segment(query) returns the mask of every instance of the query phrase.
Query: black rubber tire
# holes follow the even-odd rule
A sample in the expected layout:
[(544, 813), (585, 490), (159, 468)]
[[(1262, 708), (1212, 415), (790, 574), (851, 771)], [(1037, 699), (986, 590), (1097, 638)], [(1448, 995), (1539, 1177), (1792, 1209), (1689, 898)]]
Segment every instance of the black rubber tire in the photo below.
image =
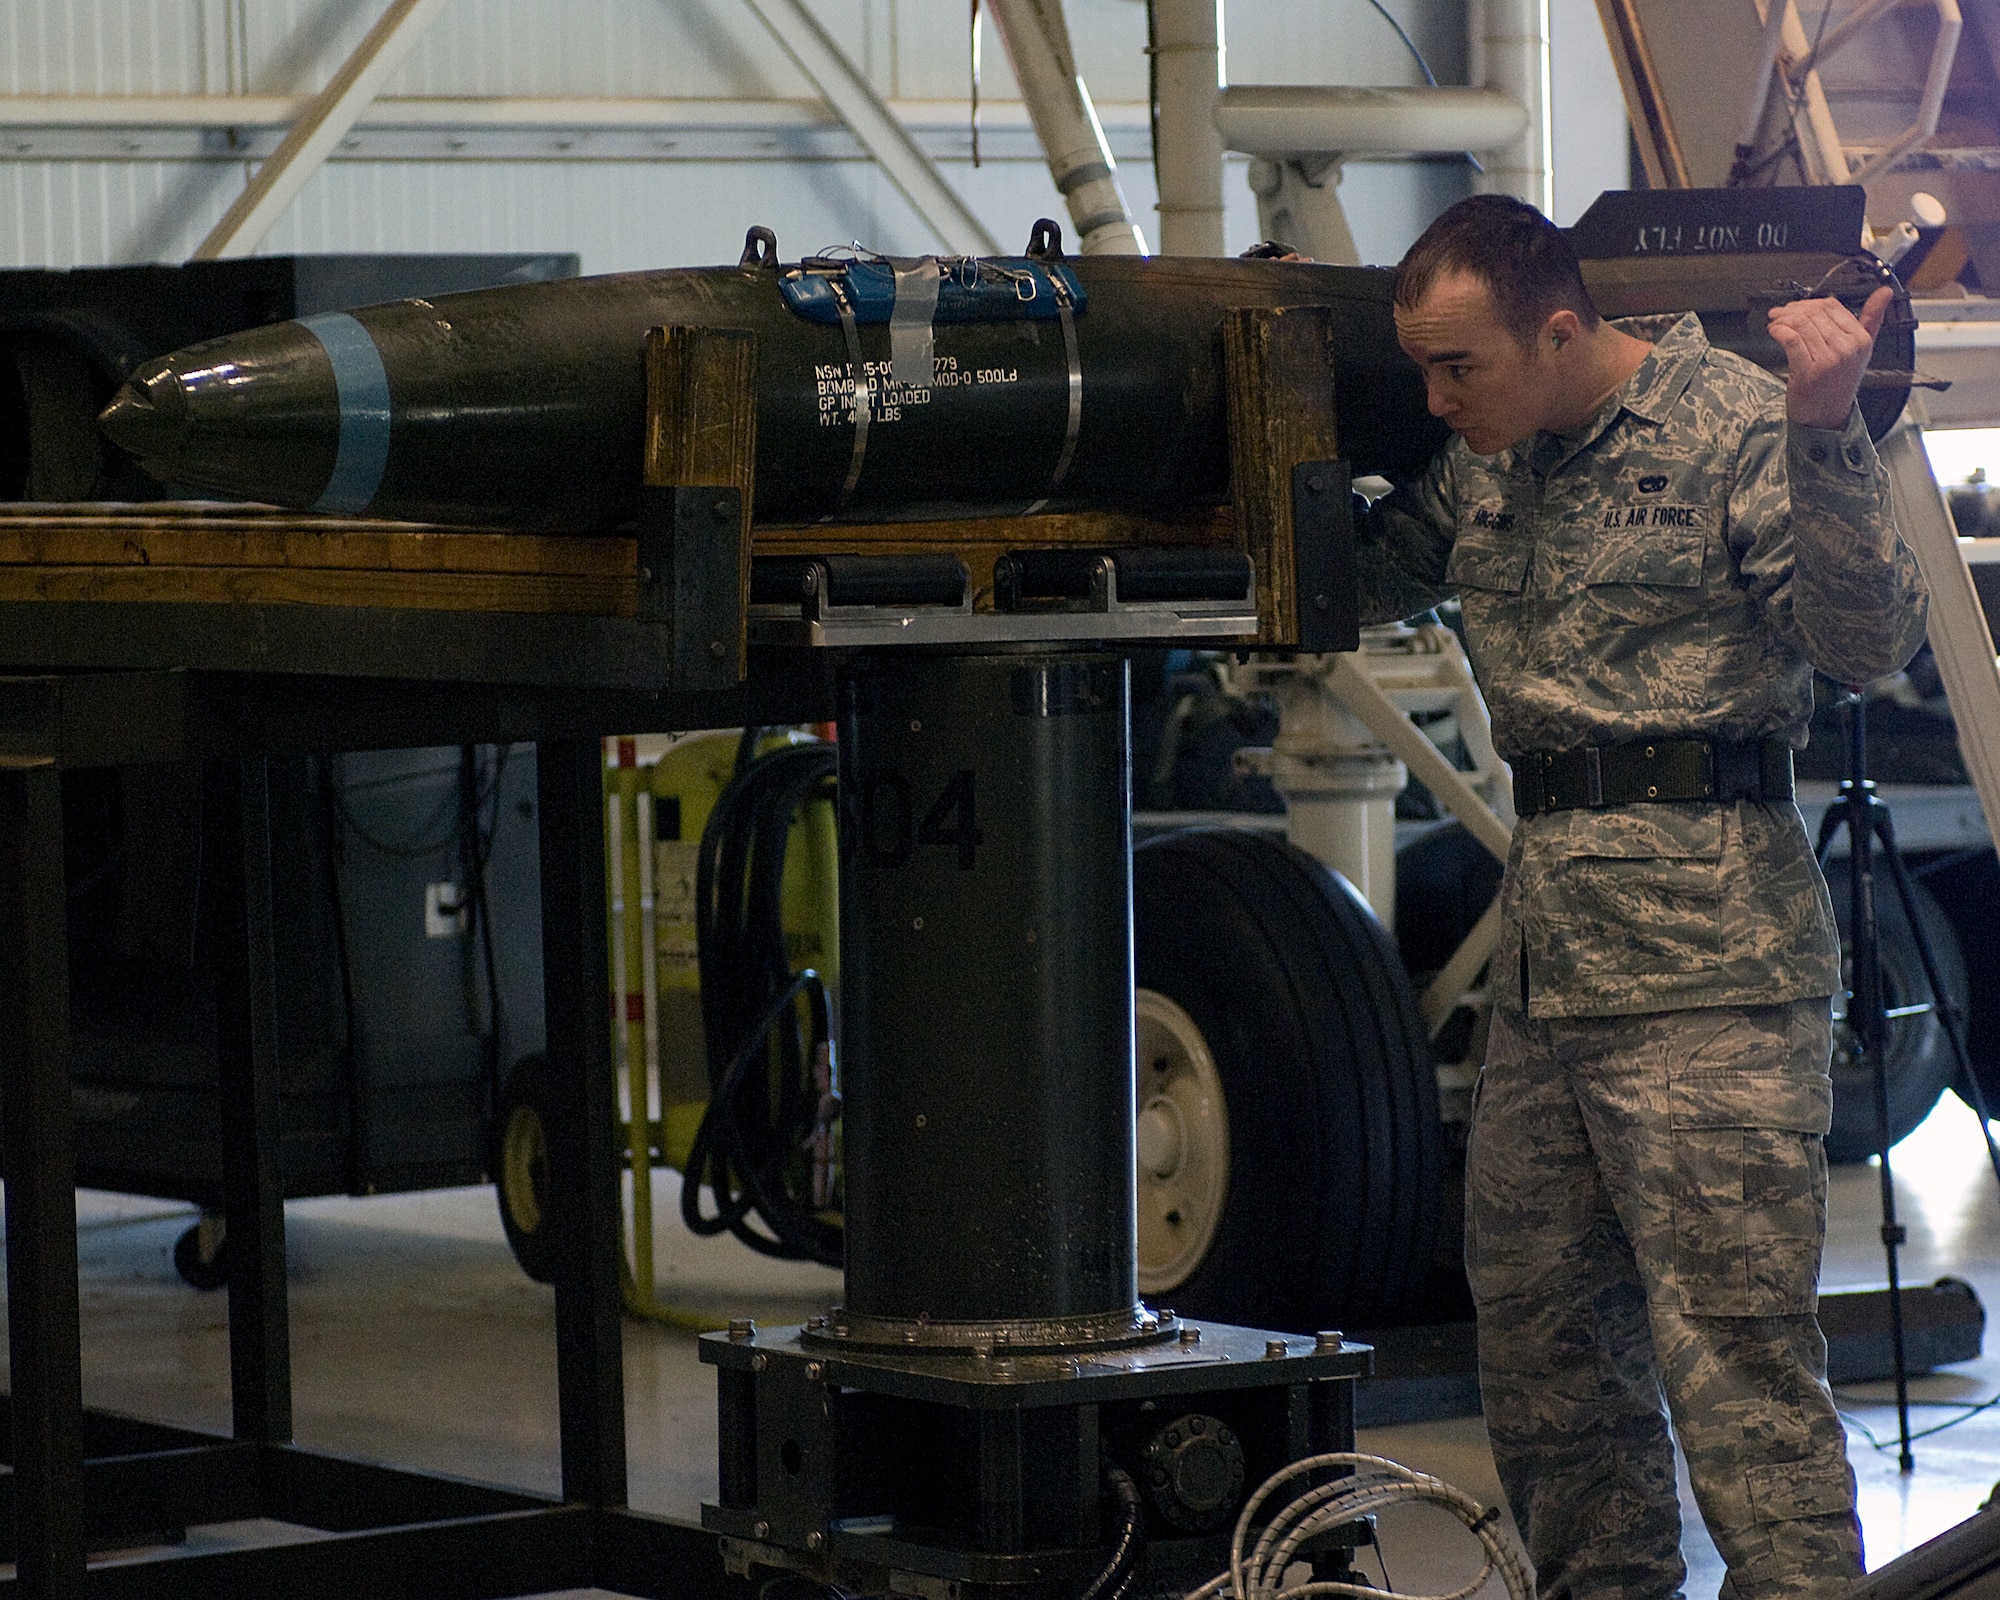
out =
[(225, 1288), (229, 1277), (228, 1245), (226, 1237), (212, 1259), (203, 1261), (200, 1250), (200, 1228), (198, 1223), (189, 1227), (178, 1236), (173, 1251), (173, 1262), (178, 1274), (190, 1286), (205, 1293)]
[(1282, 840), (1239, 829), (1184, 830), (1149, 840), (1134, 853), (1135, 964), (1138, 984), (1176, 1001), (1198, 1025), (1214, 1059), (1227, 1104), (1231, 1178), (1214, 1243), (1188, 1279), (1160, 1300), (1184, 1314), (1291, 1331), (1392, 1326), (1409, 1320), (1424, 1306), (1438, 1240), (1443, 1142), (1429, 1041), (1395, 947), (1364, 901), (1335, 873)]
[(1461, 823), (1453, 822), (1428, 830), (1396, 853), (1396, 936), (1406, 970), (1412, 974), (1430, 974), (1441, 970), (1491, 903), (1501, 881), (1503, 866)]
[[(1941, 1016), (1930, 1014), (1890, 1019), (1887, 1057), (1890, 1143), (1898, 1142), (1926, 1118), (1956, 1075), (1955, 1057)], [(1872, 1072), (1854, 1063), (1844, 1022), (1836, 1028), (1833, 1060), (1834, 1098), (1831, 1129), (1825, 1141), (1827, 1159), (1835, 1163), (1859, 1163), (1878, 1151), (1879, 1133)], [(1890, 1008), (1929, 1001), (1930, 996), (1916, 940), (1888, 872), (1878, 862), (1875, 892), (1885, 1004)], [(1921, 882), (1911, 883), (1918, 922), (1928, 936), (1943, 982), (1962, 1008), (1969, 990), (1966, 964), (1950, 918)], [(1844, 861), (1830, 862), (1829, 880), (1845, 958), (1849, 942), (1850, 898)]]
[(493, 1123), (489, 1170), (493, 1175), (499, 1212), (509, 1245), (523, 1272), (534, 1281), (545, 1284), (554, 1282), (556, 1261), (549, 1219), (548, 1148), (546, 1129), (553, 1092), (552, 1075), (545, 1056), (538, 1052), (523, 1056), (505, 1076)]

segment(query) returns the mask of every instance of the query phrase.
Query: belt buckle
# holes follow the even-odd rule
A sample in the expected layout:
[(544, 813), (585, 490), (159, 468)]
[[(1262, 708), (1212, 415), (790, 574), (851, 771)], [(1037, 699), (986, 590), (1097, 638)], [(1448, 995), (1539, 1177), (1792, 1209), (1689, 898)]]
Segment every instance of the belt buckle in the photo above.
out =
[(1601, 749), (1596, 746), (1586, 746), (1583, 751), (1585, 774), (1586, 805), (1591, 808), (1601, 808), (1604, 804), (1604, 793)]

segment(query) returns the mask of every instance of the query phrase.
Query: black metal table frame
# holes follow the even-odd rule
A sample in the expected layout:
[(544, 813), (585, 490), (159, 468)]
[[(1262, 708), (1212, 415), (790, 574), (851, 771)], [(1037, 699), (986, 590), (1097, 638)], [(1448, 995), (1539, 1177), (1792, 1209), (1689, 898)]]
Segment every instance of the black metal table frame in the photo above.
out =
[[(12, 1545), (17, 1574), (0, 1587), (38, 1600), (357, 1596), (481, 1600), (592, 1585), (644, 1597), (719, 1595), (727, 1584), (713, 1537), (693, 1526), (627, 1510), (619, 1259), (621, 1229), (611, 1083), (600, 740), (604, 734), (815, 716), (824, 687), (805, 669), (766, 675), (758, 695), (682, 696), (642, 690), (171, 671), (49, 673), (0, 678), (0, 1061), (12, 1398), (0, 1412), (8, 1472), (0, 1482), (0, 1540)], [(283, 1209), (278, 1175), (268, 760), (297, 752), (520, 740), (537, 741), (548, 1053), (563, 1093), (550, 1118), (562, 1500), (380, 1466), (294, 1446)], [(65, 769), (193, 758), (209, 762), (209, 795), (226, 797), (233, 838), (218, 888), (225, 946), (218, 1009), (231, 1272), (228, 1290), (233, 1437), (223, 1438), (83, 1411), (71, 1102), (61, 776)], [(321, 1530), (308, 1541), (86, 1564), (86, 1551), (136, 1546), (197, 1524), (263, 1517)]]

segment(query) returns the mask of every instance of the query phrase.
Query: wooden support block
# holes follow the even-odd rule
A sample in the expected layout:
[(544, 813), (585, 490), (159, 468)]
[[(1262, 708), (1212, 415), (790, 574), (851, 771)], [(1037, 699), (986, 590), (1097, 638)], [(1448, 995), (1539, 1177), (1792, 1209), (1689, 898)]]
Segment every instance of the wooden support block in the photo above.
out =
[[(1299, 647), (1315, 629), (1303, 627), (1293, 489), (1293, 469), (1308, 462), (1332, 462), (1338, 455), (1332, 352), (1332, 311), (1326, 307), (1236, 308), (1223, 321), (1224, 374), (1233, 506), (1239, 538), (1256, 566), (1261, 645)], [(1329, 604), (1352, 598), (1328, 595)]]
[(671, 623), (674, 685), (682, 689), (733, 687), (747, 675), (753, 472), (756, 446), (757, 339), (748, 329), (675, 326), (649, 330), (646, 347), (647, 425), (640, 531), (641, 618)]

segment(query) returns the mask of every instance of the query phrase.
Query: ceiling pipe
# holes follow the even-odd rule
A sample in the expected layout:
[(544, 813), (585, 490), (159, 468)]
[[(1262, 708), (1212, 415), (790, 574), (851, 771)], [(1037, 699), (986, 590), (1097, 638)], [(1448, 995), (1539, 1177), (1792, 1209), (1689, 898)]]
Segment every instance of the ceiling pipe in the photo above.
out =
[(1161, 254), (1183, 256), (1218, 256), (1224, 253), (1223, 163), (1225, 135), (1218, 131), (1216, 108), (1223, 78), (1220, 0), (1153, 0), (1152, 55), (1157, 96), (1156, 169)]
[(1521, 106), (1527, 115), (1522, 129), (1513, 139), (1492, 149), (1474, 183), (1478, 192), (1510, 194), (1548, 214), (1552, 206), (1552, 148), (1549, 109), (1550, 44), (1547, 0), (1474, 0), (1469, 9), (1472, 79)]
[(1404, 154), (1439, 154), (1493, 150), (1519, 140), (1530, 120), (1525, 106), (1494, 90), (1462, 87), (1243, 86), (1224, 89), (1217, 98), (1214, 119), (1222, 139), (1232, 149), (1272, 159), (1301, 154), (1337, 152), (1347, 157)]
[(1077, 73), (1060, 0), (985, 0), (1004, 44), (1059, 193), (1063, 193), (1082, 254), (1145, 255), (1145, 245), (1116, 179), (1116, 167), (1084, 82)]

